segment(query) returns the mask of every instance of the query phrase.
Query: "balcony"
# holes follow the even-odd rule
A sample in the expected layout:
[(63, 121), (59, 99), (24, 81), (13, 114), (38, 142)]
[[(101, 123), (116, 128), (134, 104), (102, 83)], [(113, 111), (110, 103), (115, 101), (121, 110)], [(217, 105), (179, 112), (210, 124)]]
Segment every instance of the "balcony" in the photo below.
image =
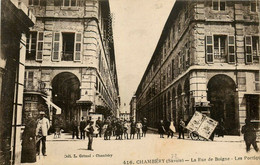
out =
[(64, 51), (62, 52), (62, 56), (61, 60), (64, 61), (73, 61), (73, 57), (74, 53), (73, 51)]
[(43, 82), (39, 81), (37, 84), (30, 82), (26, 82), (25, 84), (24, 91), (25, 93), (29, 92), (33, 92), (40, 93), (46, 95), (47, 93), (45, 92), (47, 92), (45, 88), (46, 84)]

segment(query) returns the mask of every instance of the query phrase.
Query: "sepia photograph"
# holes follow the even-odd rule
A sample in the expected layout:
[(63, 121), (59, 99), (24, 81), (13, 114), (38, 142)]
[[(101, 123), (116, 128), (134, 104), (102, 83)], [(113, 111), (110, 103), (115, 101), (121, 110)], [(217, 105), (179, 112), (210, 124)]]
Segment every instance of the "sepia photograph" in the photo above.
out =
[(260, 165), (260, 80), (259, 76), (260, 64), (260, 0), (0, 0), (1, 20), (0, 85), (0, 165), (172, 165)]

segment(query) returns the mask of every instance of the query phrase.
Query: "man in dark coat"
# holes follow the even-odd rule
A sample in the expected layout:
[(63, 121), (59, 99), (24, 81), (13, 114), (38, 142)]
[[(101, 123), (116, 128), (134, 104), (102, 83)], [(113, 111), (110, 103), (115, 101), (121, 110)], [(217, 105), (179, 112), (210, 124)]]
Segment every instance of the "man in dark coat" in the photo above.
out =
[(164, 138), (164, 133), (167, 131), (165, 129), (163, 120), (160, 120), (159, 124), (158, 125), (158, 133), (160, 134), (160, 138)]
[(244, 133), (244, 138), (246, 145), (246, 151), (249, 152), (250, 150), (250, 148), (251, 144), (252, 144), (256, 152), (260, 151), (259, 150), (259, 149), (256, 142), (256, 130), (252, 124), (249, 119), (245, 119), (245, 124), (242, 128), (241, 132), (242, 132), (243, 135)]
[(72, 127), (73, 135), (72, 133), (72, 138), (73, 140), (76, 135), (77, 139), (79, 139), (78, 134), (78, 124), (76, 119), (75, 118), (72, 122)]
[(103, 123), (100, 119), (100, 117), (98, 117), (98, 120), (96, 122), (96, 126), (98, 129), (98, 134), (96, 136), (97, 138), (99, 134), (99, 137), (101, 137), (102, 130), (103, 124)]
[(180, 120), (178, 130), (179, 128), (178, 132), (179, 130), (179, 135), (178, 139), (180, 139), (182, 135), (183, 139), (184, 139), (184, 133), (185, 123), (182, 118)]
[(21, 162), (24, 163), (31, 163), (36, 162), (36, 149), (35, 151), (36, 145), (35, 146), (36, 140), (35, 136), (36, 128), (36, 121), (32, 118), (32, 114), (29, 114), (28, 117), (24, 131), (22, 135), (22, 147)]
[(85, 122), (84, 117), (82, 117), (82, 119), (80, 123), (80, 137), (81, 139), (85, 139), (85, 130), (84, 130), (86, 126), (86, 120)]
[(142, 128), (142, 137), (145, 137), (146, 135), (147, 129), (148, 131), (148, 125), (147, 127), (148, 123), (147, 125), (147, 119), (145, 118), (143, 119)]

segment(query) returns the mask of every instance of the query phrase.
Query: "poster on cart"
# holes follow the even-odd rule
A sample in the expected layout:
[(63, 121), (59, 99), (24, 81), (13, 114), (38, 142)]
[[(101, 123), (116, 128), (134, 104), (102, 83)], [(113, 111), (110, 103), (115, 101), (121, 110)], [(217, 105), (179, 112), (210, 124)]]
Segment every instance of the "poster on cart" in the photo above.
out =
[(186, 127), (188, 130), (194, 132), (192, 131), (197, 131), (201, 124), (203, 120), (203, 114), (197, 111), (196, 110), (193, 116), (190, 121)]
[(215, 129), (218, 123), (218, 122), (214, 120), (207, 116), (204, 116), (204, 119), (197, 131), (199, 135), (207, 139), (209, 139), (209, 138)]
[(209, 139), (210, 136), (216, 127), (218, 123), (218, 122), (203, 114), (197, 111), (196, 110), (193, 116), (188, 124), (186, 128), (190, 131), (192, 132), (195, 131), (202, 137)]

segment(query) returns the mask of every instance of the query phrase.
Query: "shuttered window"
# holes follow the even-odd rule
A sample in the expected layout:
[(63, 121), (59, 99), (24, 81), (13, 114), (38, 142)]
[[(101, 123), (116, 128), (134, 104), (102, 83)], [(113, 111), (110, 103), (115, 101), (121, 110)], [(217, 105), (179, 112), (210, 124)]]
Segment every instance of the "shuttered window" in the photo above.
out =
[(60, 57), (60, 53), (61, 49), (60, 50), (61, 43), (60, 45), (61, 38), (60, 40), (61, 36), (59, 32), (55, 32), (54, 34), (53, 43), (53, 53), (52, 60), (55, 61), (59, 61)]
[(81, 60), (81, 56), (82, 44), (82, 34), (80, 33), (76, 33), (75, 42), (75, 47), (74, 51), (75, 49), (74, 54), (74, 61), (80, 61)]
[(36, 60), (38, 61), (42, 61), (43, 57), (43, 45), (44, 41), (43, 43), (44, 35), (44, 33), (42, 32), (38, 32), (37, 48), (36, 56)]
[(228, 62), (230, 63), (234, 63), (235, 61), (235, 40), (234, 36), (229, 36), (228, 39)]
[(206, 36), (206, 62), (209, 63), (213, 63), (213, 37), (211, 36)]
[(246, 36), (245, 39), (245, 57), (246, 63), (252, 63), (252, 40), (251, 36)]

